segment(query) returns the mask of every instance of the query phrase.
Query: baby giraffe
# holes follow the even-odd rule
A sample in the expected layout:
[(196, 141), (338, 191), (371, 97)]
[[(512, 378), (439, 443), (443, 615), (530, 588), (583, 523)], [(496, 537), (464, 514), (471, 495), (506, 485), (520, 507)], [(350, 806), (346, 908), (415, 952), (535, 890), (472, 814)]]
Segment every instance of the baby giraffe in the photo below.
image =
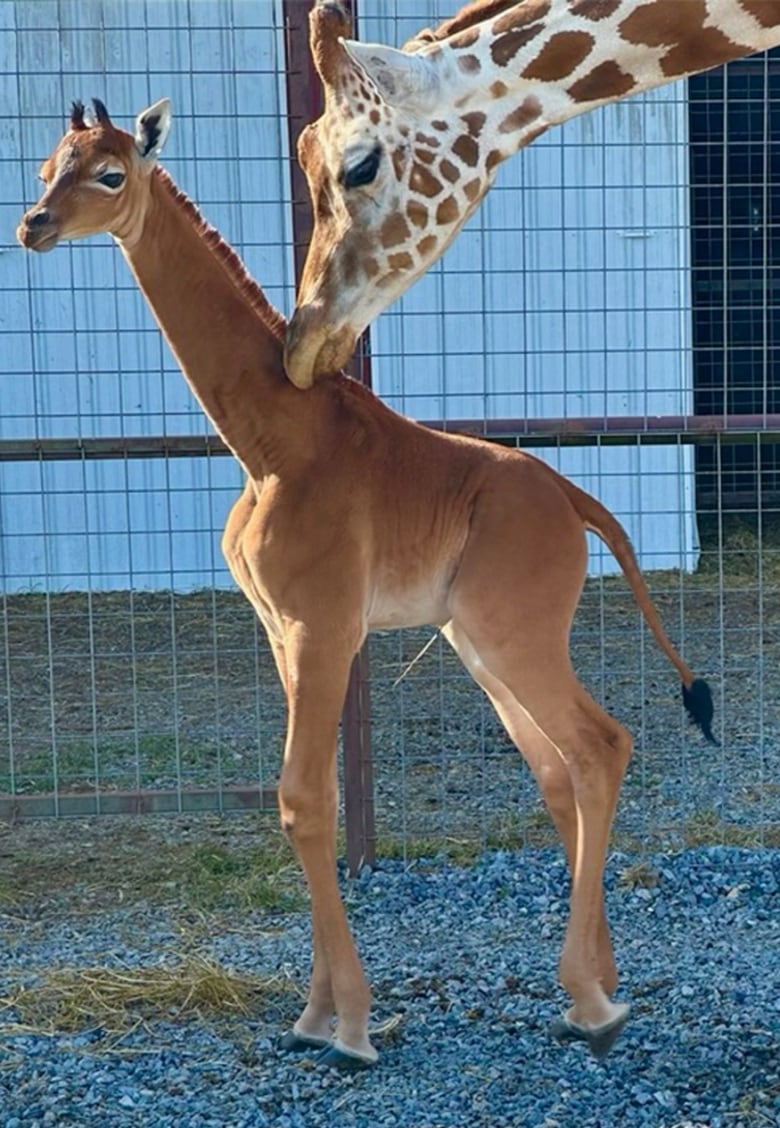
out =
[(624, 532), (606, 508), (540, 461), (526, 454), (472, 439), (437, 433), (395, 414), (358, 383), (337, 372), (302, 393), (286, 379), (282, 362), (285, 324), (229, 247), (156, 163), (170, 126), (170, 103), (164, 99), (138, 114), (133, 135), (114, 126), (99, 100), (90, 119), (76, 102), (67, 131), (42, 166), (43, 194), (18, 225), (18, 239), (29, 251), (51, 250), (58, 242), (108, 232), (117, 243), (200, 405), (247, 472), (246, 486), (227, 519), (222, 545), (230, 570), (264, 625), (286, 695), (289, 721), (278, 792), (281, 821), (305, 871), (311, 898), (313, 963), (308, 1001), (281, 1046), (290, 1051), (317, 1051), (321, 1062), (349, 1069), (371, 1066), (378, 1058), (368, 1033), (370, 995), (341, 903), (336, 871), (337, 733), (351, 662), (370, 629), (439, 626), (490, 700), (534, 773), (562, 841), (571, 873), (570, 919), (558, 970), (573, 1003), (554, 1028), (558, 1038), (583, 1040), (597, 1056), (606, 1053), (626, 1021), (628, 1005), (610, 1000), (618, 982), (601, 893), (609, 829), (631, 747), (630, 734), (591, 699), (574, 675), (568, 653), (569, 630), (586, 571), (585, 529), (594, 530), (615, 554), (651, 632), (681, 678), (685, 705), (710, 740), (710, 693), (677, 654), (662, 629)]

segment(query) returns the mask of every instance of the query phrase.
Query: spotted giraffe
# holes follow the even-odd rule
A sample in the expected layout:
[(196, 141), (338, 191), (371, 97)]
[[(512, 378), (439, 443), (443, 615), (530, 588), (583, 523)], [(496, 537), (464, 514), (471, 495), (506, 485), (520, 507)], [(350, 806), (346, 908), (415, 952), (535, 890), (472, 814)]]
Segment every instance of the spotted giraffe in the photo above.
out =
[(310, 14), (310, 36), (315, 63), (326, 94), (323, 115), (301, 133), (297, 152), (308, 181), (314, 209), (313, 234), (286, 343), (285, 362), (289, 378), (302, 389), (346, 363), (362, 330), (426, 271), (445, 250), (488, 191), (500, 163), (549, 128), (594, 108), (780, 43), (780, 0), (523, 0), (519, 3), (475, 0), (437, 28), (420, 32), (401, 49), (353, 41), (348, 18), (335, 0), (318, 0)]

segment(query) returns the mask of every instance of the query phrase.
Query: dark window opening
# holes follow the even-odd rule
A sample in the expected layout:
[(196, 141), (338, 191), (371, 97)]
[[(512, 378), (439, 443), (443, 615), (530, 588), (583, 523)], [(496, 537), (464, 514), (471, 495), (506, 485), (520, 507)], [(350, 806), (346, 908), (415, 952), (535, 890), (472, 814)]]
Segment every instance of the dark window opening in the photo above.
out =
[[(780, 47), (689, 79), (694, 397), (694, 411), (704, 415), (780, 413)], [(756, 441), (744, 444), (722, 444), (719, 458), (714, 445), (698, 448), (696, 464), (697, 497), (699, 509), (716, 508), (720, 495), (728, 506), (755, 508), (759, 501), (775, 505), (780, 498), (780, 444), (761, 443), (760, 465)]]

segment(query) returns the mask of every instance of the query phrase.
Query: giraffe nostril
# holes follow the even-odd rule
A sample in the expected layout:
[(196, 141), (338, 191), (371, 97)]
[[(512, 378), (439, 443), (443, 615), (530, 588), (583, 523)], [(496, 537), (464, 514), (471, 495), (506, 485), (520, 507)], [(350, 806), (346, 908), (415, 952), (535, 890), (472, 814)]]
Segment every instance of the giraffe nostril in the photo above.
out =
[(27, 226), (30, 228), (34, 228), (44, 226), (50, 221), (50, 212), (46, 209), (41, 209), (28, 216), (27, 221)]

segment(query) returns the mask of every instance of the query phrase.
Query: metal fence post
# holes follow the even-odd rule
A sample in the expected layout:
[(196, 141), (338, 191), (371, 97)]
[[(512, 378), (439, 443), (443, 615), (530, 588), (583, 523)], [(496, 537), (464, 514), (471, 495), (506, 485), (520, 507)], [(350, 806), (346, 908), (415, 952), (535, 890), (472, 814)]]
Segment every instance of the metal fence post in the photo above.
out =
[[(354, 875), (362, 864), (374, 864), (375, 844), (370, 732), (370, 682), (368, 649), (365, 645), (353, 662), (342, 719), (343, 767), (347, 863), (349, 874)], [(301, 129), (320, 114), (322, 106), (320, 81), (313, 64), (308, 43), (308, 15), (312, 0), (283, 0), (288, 136), (291, 156), (290, 171), (292, 190), (293, 230), (296, 279), (300, 278), (312, 227), (306, 181), (295, 159), (297, 137)], [(348, 370), (353, 377), (370, 387), (370, 353), (366, 332)], [(345, 5), (352, 10), (353, 26), (356, 20), (355, 3)]]

